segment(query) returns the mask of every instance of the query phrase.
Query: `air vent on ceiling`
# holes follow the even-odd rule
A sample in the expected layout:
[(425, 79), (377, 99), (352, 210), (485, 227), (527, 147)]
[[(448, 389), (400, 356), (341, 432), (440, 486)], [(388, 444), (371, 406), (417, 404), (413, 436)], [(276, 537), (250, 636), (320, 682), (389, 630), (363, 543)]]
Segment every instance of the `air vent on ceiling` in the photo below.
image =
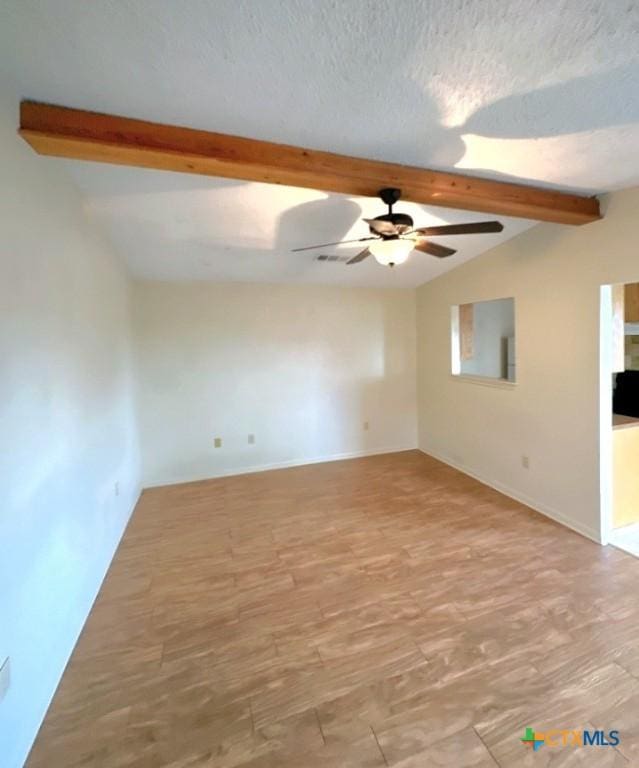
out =
[(321, 254), (316, 257), (315, 261), (326, 262), (336, 262), (345, 263), (351, 257), (343, 255), (335, 255), (333, 254), (329, 255), (325, 254)]

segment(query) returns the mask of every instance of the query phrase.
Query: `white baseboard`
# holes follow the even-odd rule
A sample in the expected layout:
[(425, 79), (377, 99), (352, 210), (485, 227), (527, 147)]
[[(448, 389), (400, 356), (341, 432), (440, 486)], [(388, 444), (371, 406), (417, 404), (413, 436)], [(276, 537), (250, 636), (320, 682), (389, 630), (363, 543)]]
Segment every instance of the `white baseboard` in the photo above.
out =
[(499, 482), (488, 479), (471, 469), (435, 451), (418, 449), (423, 453), (450, 466), (510, 498), (523, 504), (553, 520), (597, 543), (601, 544), (600, 534), (594, 529), (570, 518), (559, 512)]
[(143, 483), (145, 489), (193, 482), (197, 482), (224, 477), (234, 476), (287, 468), (366, 457), (390, 453), (394, 453), (418, 449), (416, 444), (408, 446), (398, 447), (389, 447), (380, 449), (349, 452), (325, 456), (239, 467), (214, 472), (210, 472), (203, 475), (194, 475), (182, 476), (177, 478), (163, 479), (158, 478), (149, 480)]

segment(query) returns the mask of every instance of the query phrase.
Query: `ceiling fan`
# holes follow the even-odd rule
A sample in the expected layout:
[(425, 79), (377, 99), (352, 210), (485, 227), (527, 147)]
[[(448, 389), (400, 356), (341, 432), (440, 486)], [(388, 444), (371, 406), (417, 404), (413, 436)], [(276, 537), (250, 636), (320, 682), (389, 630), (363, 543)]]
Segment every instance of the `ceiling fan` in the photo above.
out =
[(385, 188), (379, 191), (379, 197), (388, 207), (388, 212), (372, 219), (363, 219), (369, 226), (370, 236), (360, 238), (293, 249), (293, 253), (330, 246), (362, 242), (371, 243), (345, 263), (349, 265), (359, 263), (371, 255), (382, 265), (394, 266), (404, 262), (413, 250), (443, 258), (453, 255), (457, 251), (445, 246), (430, 242), (429, 238), (435, 236), (502, 232), (503, 226), (499, 221), (489, 221), (414, 228), (412, 218), (406, 214), (393, 212), (392, 207), (400, 198), (401, 190), (394, 188)]

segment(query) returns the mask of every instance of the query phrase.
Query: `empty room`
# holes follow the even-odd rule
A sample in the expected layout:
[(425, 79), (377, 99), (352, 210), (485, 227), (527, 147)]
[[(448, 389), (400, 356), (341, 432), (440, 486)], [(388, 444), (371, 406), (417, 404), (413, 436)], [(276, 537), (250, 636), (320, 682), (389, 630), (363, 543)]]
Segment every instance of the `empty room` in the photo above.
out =
[(382, 0), (100, 0), (3, 0), (0, 17), (0, 768), (496, 768), (639, 765), (639, 86), (639, 3), (634, 0), (474, 0), (388, 3)]

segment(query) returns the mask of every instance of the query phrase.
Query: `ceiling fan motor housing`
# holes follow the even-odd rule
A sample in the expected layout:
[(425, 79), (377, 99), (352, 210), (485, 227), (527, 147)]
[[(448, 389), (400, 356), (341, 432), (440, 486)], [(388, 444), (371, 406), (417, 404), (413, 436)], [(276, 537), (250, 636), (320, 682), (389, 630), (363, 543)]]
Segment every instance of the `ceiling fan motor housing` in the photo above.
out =
[[(388, 213), (376, 217), (372, 220), (368, 220), (371, 233), (386, 239), (396, 239), (402, 234), (409, 231), (413, 228), (413, 221), (411, 217), (405, 214), (399, 213), (393, 213), (392, 207), (401, 198), (401, 190), (397, 188), (385, 188), (380, 190), (378, 194), (381, 199), (388, 207)], [(393, 225), (395, 231), (384, 231), (388, 228), (378, 227), (371, 223), (374, 221), (383, 222), (387, 222)]]
[(375, 230), (374, 227), (369, 227), (374, 234), (380, 235), (386, 239), (396, 238), (400, 234), (413, 229), (413, 220), (409, 215), (401, 213), (389, 213), (375, 217), (374, 221), (388, 222), (394, 225), (396, 229), (396, 233), (386, 233), (380, 230)]

